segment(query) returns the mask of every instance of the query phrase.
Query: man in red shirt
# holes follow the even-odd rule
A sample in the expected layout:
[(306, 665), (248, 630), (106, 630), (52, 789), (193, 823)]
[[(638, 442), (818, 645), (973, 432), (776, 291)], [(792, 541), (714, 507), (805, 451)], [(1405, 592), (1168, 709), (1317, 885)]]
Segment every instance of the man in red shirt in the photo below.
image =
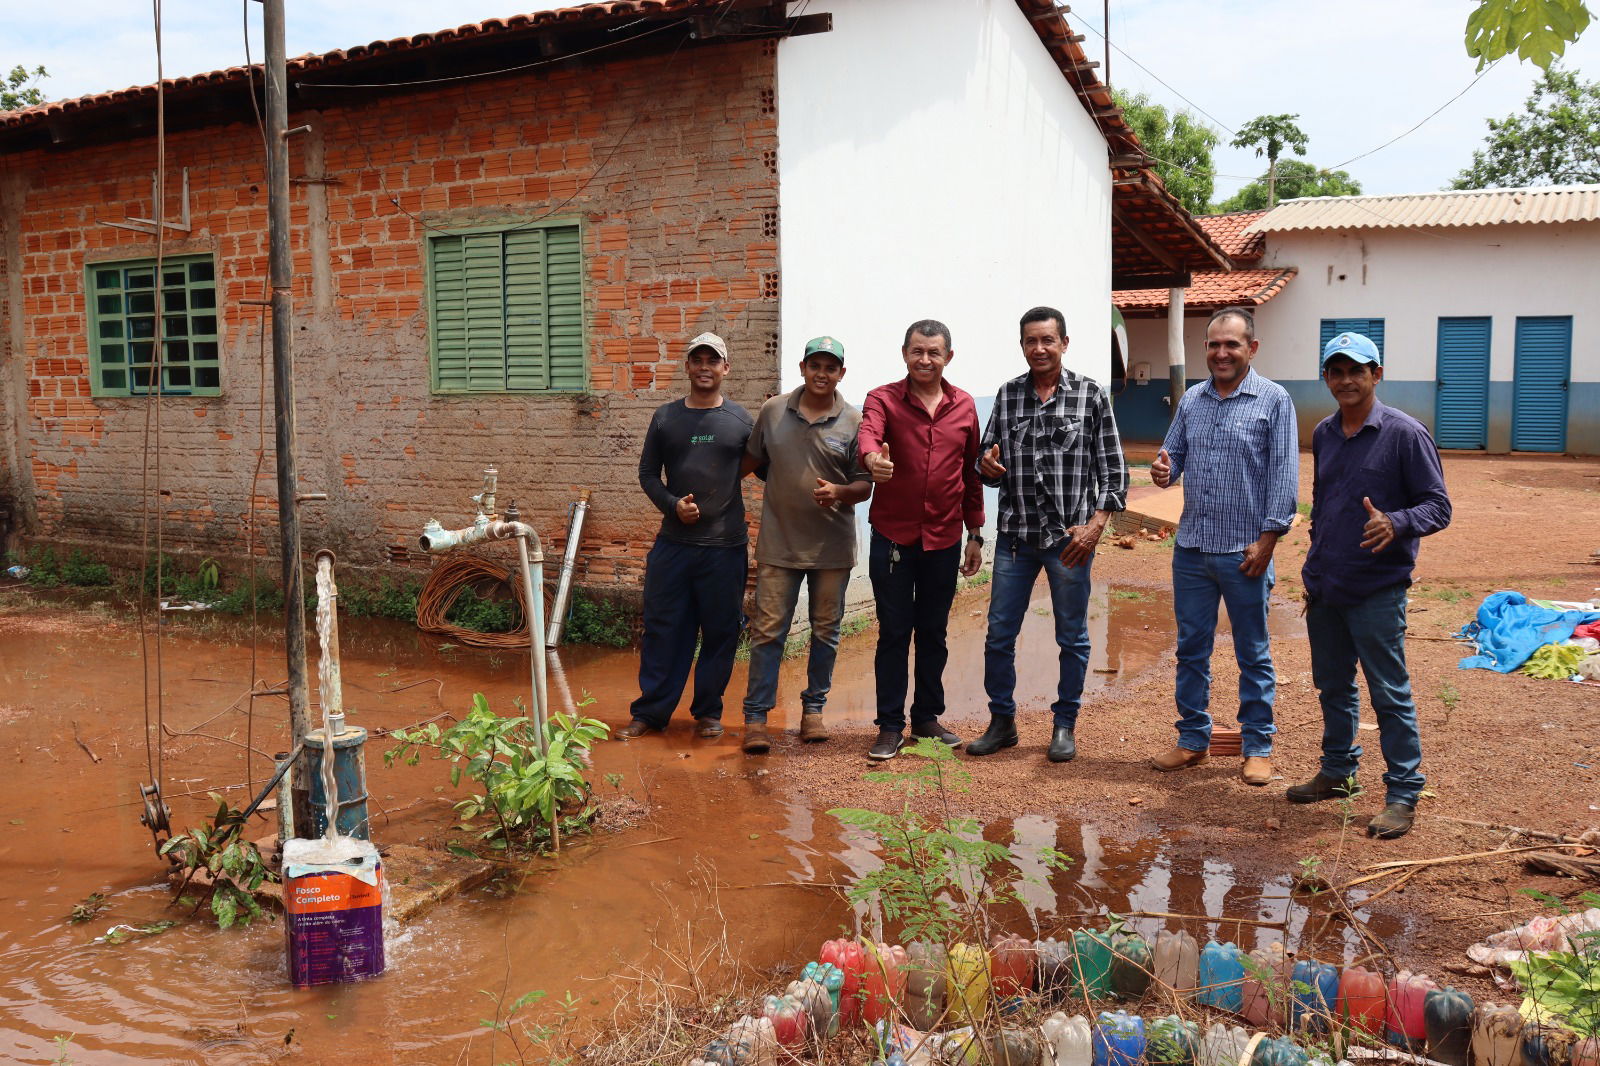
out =
[[(968, 577), (981, 567), (983, 514), (982, 486), (976, 468), (980, 432), (972, 396), (944, 380), (944, 370), (954, 355), (948, 328), (940, 322), (925, 319), (908, 327), (901, 350), (908, 376), (867, 393), (857, 443), (864, 466), (876, 484), (869, 515), (871, 533), (869, 572), (877, 607), (879, 634), (875, 657), (878, 736), (868, 756), (881, 761), (895, 757), (904, 742), (909, 653), (913, 633), (916, 641), (915, 685), (910, 714), (912, 737), (935, 737), (955, 747), (962, 742), (937, 721), (945, 706), (942, 673), (947, 660), (946, 630), (958, 572)], [(968, 531), (963, 551), (962, 526)]]

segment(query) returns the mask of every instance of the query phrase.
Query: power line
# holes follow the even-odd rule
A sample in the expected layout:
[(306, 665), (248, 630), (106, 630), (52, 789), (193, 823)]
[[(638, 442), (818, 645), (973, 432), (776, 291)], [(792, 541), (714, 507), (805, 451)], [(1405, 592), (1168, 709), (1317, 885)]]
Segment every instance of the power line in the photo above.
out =
[(1123, 48), (1107, 38), (1106, 33), (1080, 17), (1077, 22), (1093, 32), (1126, 59), (1153, 78), (1199, 113), (1230, 134), (1236, 135), (1236, 131), (1191, 100), (1131, 55)]
[(1489, 65), (1461, 90), (1409, 129), (1372, 149), (1362, 153), (1328, 169), (1340, 169), (1354, 162), (1367, 157), (1388, 147), (1419, 129), (1468, 92), (1501, 62), (1497, 60)]

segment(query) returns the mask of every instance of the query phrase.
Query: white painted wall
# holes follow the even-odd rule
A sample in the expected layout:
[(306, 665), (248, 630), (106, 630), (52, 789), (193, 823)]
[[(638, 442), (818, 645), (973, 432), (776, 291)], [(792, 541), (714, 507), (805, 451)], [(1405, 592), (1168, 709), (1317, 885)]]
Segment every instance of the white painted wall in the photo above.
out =
[(778, 101), (783, 382), (793, 387), (805, 339), (822, 333), (835, 334), (848, 348), (845, 394), (857, 404), (870, 388), (905, 375), (899, 352), (905, 327), (918, 318), (939, 318), (951, 328), (956, 355), (948, 378), (978, 397), (993, 395), (1004, 380), (1024, 372), (1016, 321), (1031, 305), (1055, 305), (1068, 316), (1068, 366), (1103, 382), (1110, 380), (1110, 183), (1103, 138), (1013, 0), (851, 0), (833, 6), (833, 32), (783, 40), (778, 52)]

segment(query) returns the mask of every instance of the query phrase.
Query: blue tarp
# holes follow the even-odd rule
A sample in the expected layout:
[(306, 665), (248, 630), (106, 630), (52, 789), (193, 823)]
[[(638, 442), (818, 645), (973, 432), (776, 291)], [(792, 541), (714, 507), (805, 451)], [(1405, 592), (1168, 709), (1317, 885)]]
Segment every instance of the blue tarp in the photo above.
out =
[(1476, 619), (1462, 628), (1455, 636), (1476, 642), (1479, 654), (1462, 659), (1459, 664), (1461, 669), (1481, 668), (1508, 673), (1518, 669), (1541, 645), (1568, 641), (1577, 625), (1600, 620), (1600, 613), (1577, 610), (1557, 610), (1529, 604), (1525, 596), (1515, 591), (1499, 591), (1488, 596), (1477, 610)]

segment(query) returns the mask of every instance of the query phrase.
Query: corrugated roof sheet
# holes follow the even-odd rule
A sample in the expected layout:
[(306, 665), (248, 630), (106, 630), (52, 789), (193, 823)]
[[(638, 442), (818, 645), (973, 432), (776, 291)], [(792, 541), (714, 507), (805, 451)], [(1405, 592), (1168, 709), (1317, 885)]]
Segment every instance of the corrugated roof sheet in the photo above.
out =
[(1319, 197), (1281, 202), (1254, 225), (1255, 232), (1278, 232), (1296, 230), (1405, 228), (1412, 227), (1453, 227), (1521, 223), (1562, 223), (1600, 220), (1600, 184), (1511, 189), (1465, 190), (1383, 196)]
[[(1280, 293), (1297, 274), (1297, 268), (1202, 272), (1194, 274), (1191, 285), (1185, 289), (1185, 310), (1209, 311), (1231, 306), (1260, 306)], [(1166, 311), (1169, 300), (1169, 289), (1119, 290), (1113, 293), (1113, 304), (1125, 314), (1143, 311)]]
[(1265, 209), (1224, 214), (1195, 216), (1195, 220), (1200, 226), (1236, 263), (1259, 260), (1264, 248), (1265, 238), (1261, 232), (1253, 230), (1247, 233), (1256, 221), (1266, 214)]

